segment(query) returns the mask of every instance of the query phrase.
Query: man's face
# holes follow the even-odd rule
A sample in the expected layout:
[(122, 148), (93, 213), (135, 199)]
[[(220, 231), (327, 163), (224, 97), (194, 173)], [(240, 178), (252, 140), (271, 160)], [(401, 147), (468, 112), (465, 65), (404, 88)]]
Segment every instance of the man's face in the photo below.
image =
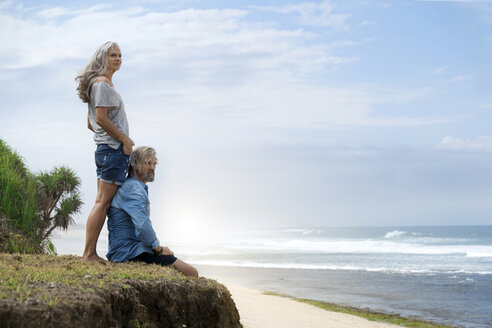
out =
[(152, 182), (154, 181), (155, 173), (155, 167), (157, 163), (157, 161), (154, 157), (148, 156), (150, 157), (145, 158), (141, 165), (140, 169), (136, 174), (139, 179), (144, 182)]

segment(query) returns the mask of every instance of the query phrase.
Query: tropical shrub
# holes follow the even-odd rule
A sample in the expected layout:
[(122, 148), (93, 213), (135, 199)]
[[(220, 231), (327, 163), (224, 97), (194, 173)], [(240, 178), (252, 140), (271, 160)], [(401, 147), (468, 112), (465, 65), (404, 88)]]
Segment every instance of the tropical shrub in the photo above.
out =
[(0, 138), (0, 251), (14, 253), (31, 253), (54, 252), (54, 247), (50, 240), (51, 234), (55, 228), (67, 229), (73, 222), (73, 216), (78, 213), (82, 204), (79, 192), (80, 181), (75, 172), (65, 166), (57, 167), (47, 172), (31, 173), (26, 167), (21, 157), (7, 145), (4, 141)]

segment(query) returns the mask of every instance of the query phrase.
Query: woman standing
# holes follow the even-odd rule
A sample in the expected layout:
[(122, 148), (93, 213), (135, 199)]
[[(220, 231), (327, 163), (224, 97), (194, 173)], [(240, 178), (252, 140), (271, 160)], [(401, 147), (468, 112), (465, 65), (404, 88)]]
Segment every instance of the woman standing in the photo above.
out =
[(123, 102), (119, 94), (114, 88), (112, 81), (113, 74), (120, 68), (122, 62), (120, 49), (117, 43), (109, 41), (99, 47), (82, 73), (75, 78), (79, 83), (77, 90), (79, 96), (83, 102), (88, 104), (88, 128), (94, 132), (94, 140), (97, 146), (95, 157), (97, 177), (97, 194), (94, 206), (87, 220), (85, 249), (82, 257), (83, 261), (103, 260), (96, 252), (97, 241), (112, 200), (118, 188), (125, 180), (128, 171), (129, 159), (134, 143), (129, 137), (129, 128)]

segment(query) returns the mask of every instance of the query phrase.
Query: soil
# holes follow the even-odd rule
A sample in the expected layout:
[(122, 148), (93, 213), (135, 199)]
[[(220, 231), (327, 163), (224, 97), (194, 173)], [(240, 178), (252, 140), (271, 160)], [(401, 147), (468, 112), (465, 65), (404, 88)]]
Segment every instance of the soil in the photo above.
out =
[[(33, 279), (27, 280), (21, 285), (8, 289), (4, 288), (0, 303), (0, 328), (36, 327), (148, 327), (202, 327), (207, 328), (216, 327), (232, 328), (241, 327), (238, 312), (229, 292), (226, 287), (212, 280), (204, 278), (184, 279), (167, 278), (152, 280), (130, 278), (111, 281), (102, 285), (100, 280), (94, 279), (94, 286), (84, 284), (83, 288), (75, 284), (37, 281)], [(9, 283), (8, 271), (3, 270), (2, 287)], [(19, 296), (22, 288), (26, 290), (27, 297)], [(13, 266), (19, 260), (12, 259)], [(86, 276), (87, 280), (91, 281), (91, 276)], [(37, 272), (33, 268), (32, 275)]]

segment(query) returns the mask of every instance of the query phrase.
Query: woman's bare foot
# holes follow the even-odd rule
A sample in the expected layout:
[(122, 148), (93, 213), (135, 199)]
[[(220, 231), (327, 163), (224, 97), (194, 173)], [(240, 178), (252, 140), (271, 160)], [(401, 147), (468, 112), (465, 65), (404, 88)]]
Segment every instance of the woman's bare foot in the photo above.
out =
[(82, 262), (105, 262), (106, 260), (96, 254), (95, 254), (91, 256), (83, 256), (82, 258)]

